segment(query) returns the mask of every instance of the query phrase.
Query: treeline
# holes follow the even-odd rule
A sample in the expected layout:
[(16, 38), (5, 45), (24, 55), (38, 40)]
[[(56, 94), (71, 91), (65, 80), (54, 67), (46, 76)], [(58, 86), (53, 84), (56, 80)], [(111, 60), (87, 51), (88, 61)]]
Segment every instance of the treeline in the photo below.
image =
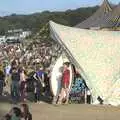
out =
[(30, 30), (34, 33), (38, 32), (46, 23), (48, 23), (49, 20), (52, 20), (56, 22), (64, 25), (73, 26), (81, 22), (90, 16), (97, 10), (99, 6), (96, 6), (94, 7), (81, 8), (74, 10), (68, 10), (64, 12), (55, 12), (45, 11), (41, 13), (36, 13), (29, 15), (21, 15), (13, 14), (9, 16), (1, 17), (0, 18), (0, 35), (4, 35), (5, 34), (7, 30), (12, 29), (17, 29), (21, 28), (25, 30)]

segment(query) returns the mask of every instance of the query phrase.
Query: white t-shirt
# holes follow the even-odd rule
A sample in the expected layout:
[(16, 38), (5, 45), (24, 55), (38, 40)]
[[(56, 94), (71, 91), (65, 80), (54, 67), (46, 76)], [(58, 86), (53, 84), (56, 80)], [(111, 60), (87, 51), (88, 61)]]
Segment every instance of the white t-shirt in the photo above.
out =
[(11, 66), (9, 64), (8, 67), (7, 65), (5, 69), (6, 75), (7, 75), (11, 74), (10, 73)]
[(91, 93), (89, 89), (87, 92), (87, 95), (91, 95)]

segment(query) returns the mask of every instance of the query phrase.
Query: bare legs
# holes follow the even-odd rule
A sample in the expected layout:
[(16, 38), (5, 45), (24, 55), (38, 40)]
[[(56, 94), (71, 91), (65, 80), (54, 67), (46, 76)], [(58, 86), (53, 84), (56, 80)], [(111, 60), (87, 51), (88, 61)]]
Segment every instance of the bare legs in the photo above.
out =
[(67, 88), (62, 88), (61, 91), (60, 96), (58, 102), (58, 104), (62, 104), (62, 101), (65, 97), (66, 99), (65, 105), (66, 103), (67, 105), (69, 98), (69, 89)]

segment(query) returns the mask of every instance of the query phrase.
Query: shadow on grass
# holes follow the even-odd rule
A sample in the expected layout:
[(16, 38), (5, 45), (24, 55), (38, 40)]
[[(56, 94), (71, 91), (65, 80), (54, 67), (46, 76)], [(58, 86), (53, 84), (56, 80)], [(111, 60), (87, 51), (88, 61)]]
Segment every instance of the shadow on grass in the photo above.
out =
[[(52, 98), (45, 96), (41, 96), (40, 101), (50, 104), (51, 104)], [(29, 93), (28, 96), (28, 98), (27, 98), (30, 102), (34, 102), (35, 100), (34, 94), (33, 93)]]
[(6, 95), (8, 96), (0, 96), (0, 103), (10, 103), (10, 95)]
[[(6, 96), (0, 96), (0, 103), (10, 103), (11, 105), (12, 102), (11, 97), (8, 93)], [(51, 104), (52, 98), (45, 96), (41, 96), (40, 101), (50, 104)], [(33, 103), (35, 102), (34, 94), (32, 93), (28, 93), (27, 100)]]
[(6, 112), (1, 110), (0, 108), (0, 120), (3, 120), (4, 116)]

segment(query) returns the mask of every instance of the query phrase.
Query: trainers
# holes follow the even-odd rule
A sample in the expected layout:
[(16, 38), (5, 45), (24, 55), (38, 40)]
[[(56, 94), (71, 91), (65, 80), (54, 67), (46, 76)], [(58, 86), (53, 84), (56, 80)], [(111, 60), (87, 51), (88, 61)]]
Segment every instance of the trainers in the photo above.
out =
[(43, 104), (45, 102), (40, 101), (36, 102), (39, 104)]
[(61, 105), (63, 103), (59, 101), (58, 100), (57, 105)]

